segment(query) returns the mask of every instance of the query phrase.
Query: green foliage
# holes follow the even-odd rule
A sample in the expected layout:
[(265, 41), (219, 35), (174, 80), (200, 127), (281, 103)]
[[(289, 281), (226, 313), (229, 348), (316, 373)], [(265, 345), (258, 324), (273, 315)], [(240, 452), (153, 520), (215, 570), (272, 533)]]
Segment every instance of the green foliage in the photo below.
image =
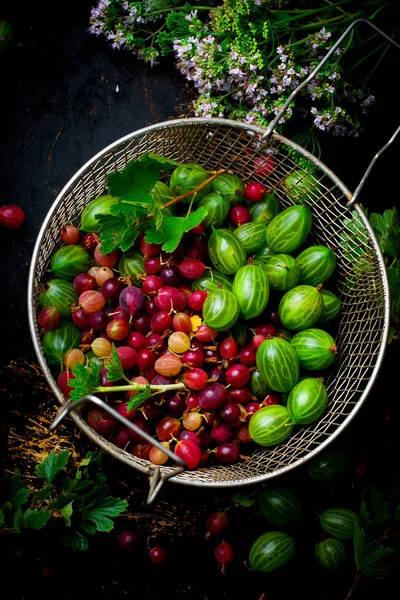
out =
[(75, 470), (68, 463), (70, 456), (69, 451), (63, 451), (58, 454), (51, 452), (36, 468), (36, 474), (44, 480), (44, 487), (34, 494), (28, 489), (18, 469), (11, 475), (3, 475), (1, 482), (0, 515), (0, 525), (1, 529), (19, 533), (27, 529), (38, 530), (62, 520), (69, 531), (60, 537), (61, 543), (75, 550), (86, 550), (89, 545), (88, 535), (93, 535), (97, 532), (108, 532), (114, 528), (114, 519), (126, 510), (128, 505), (127, 501), (112, 497), (104, 475), (99, 469), (101, 464), (101, 455), (97, 452), (89, 452)]
[(366, 528), (375, 528), (384, 525), (389, 521), (391, 514), (390, 502), (384, 501), (382, 495), (374, 485), (368, 485), (363, 492), (360, 507), (359, 514)]
[(130, 397), (127, 406), (129, 412), (137, 408), (147, 399), (152, 396), (150, 385), (146, 385), (143, 389), (140, 389), (136, 391), (135, 395)]
[(105, 367), (107, 370), (107, 381), (112, 382), (118, 381), (124, 378), (124, 372), (122, 366), (121, 361), (118, 354), (117, 349), (113, 343), (112, 346), (112, 350), (111, 355), (105, 362)]
[(79, 363), (75, 363), (72, 372), (75, 378), (71, 378), (69, 382), (70, 387), (73, 388), (70, 394), (70, 398), (72, 401), (76, 401), (88, 394), (92, 394), (99, 385), (100, 381), (99, 366), (94, 362), (83, 365)]
[(255, 500), (254, 500), (248, 495), (241, 493), (236, 493), (231, 496), (231, 500), (234, 504), (242, 507), (245, 508), (255, 505)]
[[(382, 213), (372, 213), (368, 215), (366, 208), (364, 211), (375, 233), (385, 261), (390, 293), (390, 313), (391, 319), (388, 343), (400, 339), (400, 220), (398, 210), (395, 208), (386, 210)], [(362, 243), (367, 234), (364, 224), (356, 211), (352, 211), (352, 217), (344, 220), (344, 228), (341, 234), (341, 244), (347, 260), (352, 264), (345, 279), (344, 291), (346, 291), (346, 280), (350, 286), (354, 274), (358, 279), (362, 274), (367, 274), (372, 270), (371, 257), (366, 253)]]
[(373, 213), (369, 215), (369, 220), (376, 235), (385, 260), (390, 292), (390, 306), (391, 320), (389, 336), (389, 343), (394, 340), (400, 341), (400, 219), (398, 210), (395, 206), (394, 208), (385, 210), (382, 214), (378, 213)]
[(130, 249), (141, 231), (145, 231), (146, 239), (149, 243), (160, 243), (164, 251), (171, 252), (176, 249), (184, 234), (201, 222), (207, 214), (206, 209), (201, 207), (191, 214), (189, 209), (187, 216), (173, 216), (165, 212), (166, 198), (157, 186), (160, 182), (161, 174), (180, 165), (176, 161), (172, 161), (152, 153), (148, 153), (141, 156), (139, 160), (132, 160), (120, 171), (116, 171), (109, 174), (107, 180), (107, 185), (112, 196), (118, 198), (119, 202), (111, 206), (111, 214), (100, 214), (96, 216), (99, 226), (100, 239), (103, 253), (109, 253), (118, 248), (124, 252)]
[(157, 230), (155, 224), (150, 224), (148, 229), (146, 229), (145, 238), (148, 243), (162, 244), (162, 249), (167, 252), (173, 252), (180, 242), (184, 234), (202, 222), (207, 214), (207, 210), (203, 207), (199, 207), (196, 211), (185, 217), (176, 217), (168, 216), (164, 217), (162, 223)]
[(389, 573), (391, 566), (385, 559), (393, 552), (393, 549), (379, 544), (378, 540), (374, 540), (369, 536), (367, 536), (362, 528), (356, 525), (354, 531), (354, 559), (358, 571), (369, 577), (383, 578)]

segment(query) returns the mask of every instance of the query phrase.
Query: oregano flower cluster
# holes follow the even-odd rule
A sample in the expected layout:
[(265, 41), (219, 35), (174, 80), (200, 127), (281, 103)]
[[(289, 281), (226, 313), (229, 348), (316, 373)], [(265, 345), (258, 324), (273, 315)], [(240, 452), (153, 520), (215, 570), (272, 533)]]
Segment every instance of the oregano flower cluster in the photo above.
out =
[[(91, 11), (89, 31), (96, 35), (104, 35), (114, 49), (124, 49), (153, 66), (168, 55), (172, 57), (178, 70), (194, 87), (198, 94), (192, 105), (195, 116), (229, 118), (265, 127), (280, 112), (289, 95), (309, 74), (321, 60), (350, 23), (356, 18), (373, 18), (379, 2), (374, 0), (367, 5), (359, 0), (344, 0), (327, 4), (319, 0), (298, 3), (293, 0), (207, 0), (201, 5), (191, 2), (182, 3), (178, 0), (146, 0), (142, 2), (131, 2), (119, 0), (99, 0)], [(348, 65), (353, 66), (355, 61), (370, 61), (372, 69), (379, 59), (378, 51), (385, 51), (376, 44), (372, 53), (367, 39), (364, 47), (356, 47), (352, 35), (350, 41), (340, 48), (313, 80), (299, 94), (280, 119), (277, 130), (282, 132), (287, 122), (295, 119), (301, 122), (304, 129), (317, 129), (338, 136), (358, 136), (362, 128), (362, 120), (375, 97), (367, 91), (366, 81), (353, 82)], [(379, 6), (380, 12), (386, 8)]]

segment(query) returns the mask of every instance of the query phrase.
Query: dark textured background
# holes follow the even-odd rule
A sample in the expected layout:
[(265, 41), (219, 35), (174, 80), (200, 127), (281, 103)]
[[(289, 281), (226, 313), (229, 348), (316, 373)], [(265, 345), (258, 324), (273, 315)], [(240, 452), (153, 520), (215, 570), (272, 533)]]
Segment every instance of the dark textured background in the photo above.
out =
[[(112, 52), (105, 42), (87, 34), (91, 2), (83, 0), (60, 5), (55, 3), (16, 3), (3, 7), (0, 18), (8, 19), (14, 26), (13, 44), (1, 55), (0, 204), (16, 203), (24, 209), (27, 220), (18, 231), (0, 230), (2, 266), (1, 346), (3, 355), (1, 372), (3, 465), (24, 468), (35, 458), (37, 429), (32, 425), (42, 410), (54, 417), (56, 405), (37, 366), (28, 329), (26, 306), (26, 287), (30, 258), (40, 225), (55, 197), (76, 170), (101, 149), (125, 134), (149, 124), (188, 114), (188, 95), (185, 83), (169, 61), (152, 69), (125, 53)], [(89, 596), (103, 599), (146, 597), (215, 599), (220, 598), (258, 600), (264, 593), (268, 599), (287, 597), (293, 584), (297, 597), (318, 600), (343, 599), (351, 583), (351, 566), (336, 576), (316, 569), (311, 553), (320, 533), (315, 512), (339, 505), (358, 509), (360, 494), (366, 484), (374, 483), (391, 496), (398, 483), (398, 394), (396, 374), (399, 362), (399, 348), (390, 346), (379, 377), (361, 412), (337, 441), (334, 447), (345, 450), (350, 460), (345, 474), (331, 485), (313, 484), (304, 467), (275, 482), (292, 488), (303, 500), (307, 517), (294, 533), (298, 547), (295, 560), (278, 572), (267, 576), (248, 572), (244, 564), (252, 541), (265, 530), (265, 523), (250, 510), (232, 509), (232, 526), (226, 537), (234, 546), (238, 555), (222, 576), (212, 554), (216, 541), (205, 539), (205, 517), (210, 511), (232, 505), (230, 491), (199, 490), (167, 483), (156, 504), (146, 508), (147, 481), (106, 455), (103, 462), (115, 495), (130, 498), (129, 521), (121, 520), (115, 529), (136, 528), (143, 537), (143, 548), (134, 555), (119, 550), (114, 534), (96, 536), (88, 552), (80, 554), (63, 551), (57, 544), (57, 535), (43, 531), (27, 537), (1, 535), (4, 587), (12, 586), (12, 597), (18, 600), (38, 594), (67, 598)], [(359, 140), (322, 138), (323, 159), (350, 189), (354, 189), (374, 153), (385, 143), (398, 124), (391, 79), (399, 64), (398, 56), (392, 52), (373, 81), (379, 104), (366, 123), (366, 131)], [(396, 177), (399, 148), (398, 141), (375, 166), (361, 200), (374, 211), (399, 205)], [(362, 579), (354, 598), (395, 597), (389, 589), (398, 579), (396, 568), (390, 578), (382, 582)], [(146, 557), (146, 537), (167, 546), (171, 559), (159, 568), (151, 566)], [(63, 434), (73, 440), (80, 451), (95, 449), (88, 441), (80, 439), (69, 422)], [(361, 478), (357, 467), (366, 460), (367, 470)], [(49, 433), (43, 425), (38, 435), (46, 442)], [(24, 556), (17, 560), (14, 551), (23, 548)], [(50, 568), (50, 576), (44, 577), (42, 567)], [(257, 492), (252, 486), (243, 493)]]

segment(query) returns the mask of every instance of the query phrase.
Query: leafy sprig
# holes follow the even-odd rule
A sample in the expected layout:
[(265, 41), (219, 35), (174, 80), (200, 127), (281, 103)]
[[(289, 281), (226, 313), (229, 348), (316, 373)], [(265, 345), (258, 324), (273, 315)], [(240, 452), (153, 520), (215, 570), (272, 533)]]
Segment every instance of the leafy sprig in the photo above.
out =
[(128, 508), (128, 501), (111, 496), (105, 475), (100, 471), (101, 453), (90, 451), (74, 470), (69, 464), (70, 454), (66, 449), (58, 454), (52, 452), (40, 463), (36, 466), (36, 475), (44, 480), (43, 487), (34, 493), (28, 489), (18, 469), (11, 475), (3, 475), (1, 482), (2, 495), (0, 502), (0, 526), (3, 530), (18, 533), (28, 529), (37, 530), (60, 521), (69, 529), (59, 539), (62, 544), (76, 550), (86, 550), (89, 545), (88, 535), (93, 535), (97, 532), (111, 531), (114, 526), (114, 520)]
[(70, 394), (71, 401), (77, 401), (86, 395), (100, 393), (129, 392), (135, 391), (135, 395), (130, 398), (129, 402), (130, 410), (136, 408), (151, 396), (165, 391), (182, 389), (186, 386), (181, 382), (165, 385), (152, 385), (135, 382), (130, 382), (126, 377), (116, 347), (112, 343), (112, 350), (109, 356), (104, 359), (105, 367), (107, 370), (107, 381), (113, 383), (126, 379), (127, 385), (101, 386), (100, 381), (99, 366), (95, 363), (82, 364), (76, 363), (72, 369), (72, 373), (74, 377), (70, 379), (69, 386), (73, 388)]
[(130, 160), (123, 170), (110, 173), (107, 178), (107, 185), (109, 193), (120, 200), (111, 206), (109, 214), (102, 214), (96, 215), (99, 225), (100, 240), (102, 247), (102, 252), (106, 254), (118, 249), (124, 252), (131, 248), (141, 232), (145, 231), (146, 242), (162, 244), (162, 249), (168, 252), (173, 252), (180, 242), (184, 234), (201, 222), (207, 214), (206, 208), (201, 207), (192, 213), (190, 206), (186, 217), (166, 214), (164, 210), (188, 196), (194, 196), (223, 170), (211, 173), (209, 178), (195, 189), (179, 196), (172, 196), (167, 186), (160, 181), (161, 174), (176, 167), (180, 164), (153, 153), (145, 153), (137, 160)]
[(370, 536), (366, 535), (362, 528), (356, 525), (354, 531), (354, 557), (357, 569), (357, 574), (361, 573), (367, 576), (380, 578), (385, 576), (389, 573), (391, 566), (385, 559), (393, 552), (392, 548), (380, 545), (378, 540), (374, 540)]
[[(375, 233), (385, 261), (390, 293), (390, 314), (391, 318), (388, 343), (394, 340), (400, 340), (400, 219), (398, 210), (395, 208), (386, 210), (382, 213), (372, 213), (368, 216), (368, 211), (364, 208), (365, 213)], [(354, 285), (352, 278), (355, 272), (359, 278), (361, 272), (368, 274), (373, 269), (371, 259), (359, 243), (364, 235), (367, 241), (367, 234), (364, 224), (356, 211), (352, 211), (352, 217), (344, 220), (344, 227), (341, 233), (341, 245), (347, 259), (352, 266), (344, 280), (343, 289), (351, 289)]]
[(75, 363), (75, 364), (72, 370), (73, 376), (69, 381), (69, 385), (72, 389), (70, 396), (71, 401), (77, 401), (84, 396), (91, 394), (99, 387), (100, 381), (99, 367), (96, 363), (86, 364)]

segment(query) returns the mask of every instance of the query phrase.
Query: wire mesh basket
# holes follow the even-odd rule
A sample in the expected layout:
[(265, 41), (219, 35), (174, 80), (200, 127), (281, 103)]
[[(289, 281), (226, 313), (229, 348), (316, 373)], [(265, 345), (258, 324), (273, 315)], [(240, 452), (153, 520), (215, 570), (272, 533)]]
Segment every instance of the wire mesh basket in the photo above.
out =
[(356, 198), (329, 168), (314, 156), (290, 140), (274, 132), (275, 121), (267, 131), (234, 120), (193, 118), (173, 120), (147, 127), (124, 137), (107, 147), (84, 165), (70, 180), (60, 193), (48, 213), (40, 231), (33, 254), (28, 287), (29, 322), (35, 351), (46, 378), (59, 403), (67, 410), (71, 409), (60, 390), (42, 351), (40, 329), (36, 321), (40, 284), (53, 252), (59, 245), (59, 231), (67, 221), (78, 225), (83, 208), (94, 198), (104, 193), (108, 173), (124, 168), (130, 160), (139, 158), (143, 153), (152, 152), (183, 163), (198, 163), (208, 170), (229, 169), (246, 180), (267, 182), (253, 171), (255, 160), (271, 151), (277, 166), (268, 178), (267, 185), (275, 189), (276, 197), (282, 209), (293, 204), (282, 185), (283, 180), (299, 166), (293, 158), (293, 152), (313, 163), (316, 186), (302, 200), (311, 210), (314, 221), (309, 243), (328, 245), (334, 252), (337, 260), (335, 291), (342, 302), (336, 342), (340, 351), (334, 367), (325, 381), (328, 394), (328, 407), (322, 418), (312, 425), (299, 427), (284, 443), (272, 448), (258, 448), (245, 460), (232, 465), (219, 464), (198, 470), (185, 470), (171, 466), (157, 467), (117, 447), (91, 429), (85, 420), (73, 409), (71, 415), (78, 428), (106, 452), (126, 464), (150, 475), (153, 497), (163, 480), (172, 477), (174, 482), (187, 485), (216, 487), (235, 486), (264, 481), (299, 466), (327, 446), (343, 431), (361, 408), (376, 379), (384, 354), (389, 328), (389, 292), (384, 260), (378, 242), (366, 217)]

